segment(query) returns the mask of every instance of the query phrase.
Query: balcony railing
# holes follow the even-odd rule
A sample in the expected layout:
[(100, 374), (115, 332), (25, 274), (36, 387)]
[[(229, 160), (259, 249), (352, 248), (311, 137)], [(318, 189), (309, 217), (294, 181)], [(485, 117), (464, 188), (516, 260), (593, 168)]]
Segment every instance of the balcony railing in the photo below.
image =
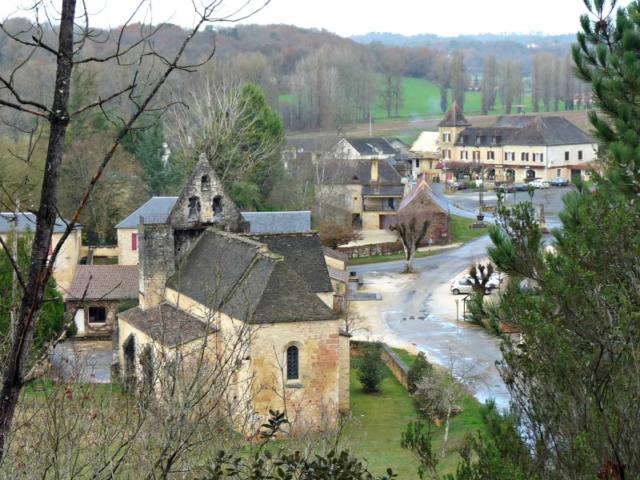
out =
[(383, 205), (364, 205), (364, 211), (369, 212), (397, 212), (399, 207), (395, 206)]

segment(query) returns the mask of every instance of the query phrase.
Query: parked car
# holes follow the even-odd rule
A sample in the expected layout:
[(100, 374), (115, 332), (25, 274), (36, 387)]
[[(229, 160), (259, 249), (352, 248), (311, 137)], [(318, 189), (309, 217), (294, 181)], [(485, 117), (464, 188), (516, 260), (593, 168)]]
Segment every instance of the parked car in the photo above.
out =
[(568, 186), (570, 182), (568, 180), (561, 177), (556, 177), (548, 182), (551, 186), (560, 187)]
[(515, 188), (513, 184), (505, 184), (497, 186), (495, 188), (496, 193), (500, 192), (501, 193), (511, 193), (515, 191)]
[(533, 188), (540, 189), (548, 189), (550, 186), (549, 182), (545, 180), (537, 179), (529, 183)]
[[(473, 293), (473, 281), (468, 277), (459, 277), (461, 278), (454, 279), (450, 285), (450, 292), (454, 295), (458, 295), (462, 293), (467, 294)], [(491, 288), (487, 286), (485, 290), (485, 294), (491, 294)]]
[(523, 183), (515, 183), (514, 186), (514, 190), (517, 191), (528, 191), (529, 187), (529, 184)]

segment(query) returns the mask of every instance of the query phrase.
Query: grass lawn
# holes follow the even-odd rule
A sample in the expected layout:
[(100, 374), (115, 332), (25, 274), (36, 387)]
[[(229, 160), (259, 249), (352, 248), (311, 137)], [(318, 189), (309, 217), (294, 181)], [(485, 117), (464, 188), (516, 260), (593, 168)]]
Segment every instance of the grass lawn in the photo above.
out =
[(489, 233), (487, 228), (470, 228), (469, 226), (475, 222), (475, 220), (453, 215), (452, 214), (450, 224), (450, 233), (453, 240), (451, 241), (464, 243), (475, 239)]
[[(348, 264), (351, 265), (361, 265), (365, 264), (386, 262), (393, 261), (404, 260), (405, 258), (403, 251), (398, 253), (387, 255), (377, 255), (353, 258), (349, 259)], [(442, 252), (448, 249), (438, 249), (440, 250), (428, 251), (421, 251), (417, 252), (414, 258), (421, 258), (430, 256), (435, 255)]]
[[(354, 419), (345, 429), (346, 445), (353, 454), (359, 458), (366, 459), (372, 472), (378, 474), (383, 474), (387, 467), (391, 467), (400, 479), (416, 479), (418, 463), (410, 453), (400, 447), (401, 435), (409, 421), (418, 419), (418, 413), (410, 396), (388, 370), (381, 387), (381, 393), (373, 395), (363, 393), (355, 371), (351, 371), (351, 411)], [(448, 454), (439, 464), (440, 474), (454, 473), (460, 458), (457, 451), (467, 433), (475, 433), (483, 428), (480, 412), (480, 403), (471, 396), (467, 396), (460, 404), (464, 411), (452, 419), (450, 428)], [(439, 427), (436, 433), (434, 443), (435, 450), (440, 453), (444, 427)], [(403, 350), (393, 349), (406, 362), (413, 361), (413, 356)]]
[[(452, 215), (450, 223), (450, 231), (453, 243), (464, 243), (475, 239), (489, 233), (487, 228), (473, 229), (468, 227), (475, 222), (474, 220), (458, 216)], [(395, 254), (385, 255), (378, 255), (353, 258), (349, 259), (348, 265), (359, 265), (404, 260), (404, 253), (400, 252)], [(447, 249), (441, 249), (432, 251), (421, 251), (417, 252), (415, 258), (421, 258), (438, 254), (447, 251)]]

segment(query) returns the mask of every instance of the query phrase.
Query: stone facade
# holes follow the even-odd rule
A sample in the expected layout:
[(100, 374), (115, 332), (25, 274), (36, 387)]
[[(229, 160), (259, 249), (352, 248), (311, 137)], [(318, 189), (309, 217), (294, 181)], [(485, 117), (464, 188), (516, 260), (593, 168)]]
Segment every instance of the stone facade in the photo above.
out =
[[(340, 411), (348, 409), (349, 338), (340, 336), (341, 321), (331, 310), (333, 302), (330, 282), (320, 243), (315, 233), (254, 236), (231, 233), (246, 231), (239, 212), (224, 192), (206, 158), (201, 157), (165, 224), (142, 225), (138, 234), (140, 306), (119, 315), (118, 350), (121, 372), (140, 375), (140, 368), (130, 353), (134, 346), (138, 351), (148, 345), (156, 352), (196, 348), (206, 339), (214, 339), (219, 353), (248, 335), (248, 351), (234, 362), (234, 390), (231, 396), (236, 399), (249, 398), (239, 415), (253, 420), (237, 427), (248, 433), (266, 421), (270, 410), (285, 410), (294, 428), (322, 430), (335, 426)], [(291, 346), (297, 347), (295, 377), (290, 378), (288, 353)], [(214, 327), (215, 333), (200, 331), (197, 325)], [(157, 323), (169, 320), (165, 326)]]

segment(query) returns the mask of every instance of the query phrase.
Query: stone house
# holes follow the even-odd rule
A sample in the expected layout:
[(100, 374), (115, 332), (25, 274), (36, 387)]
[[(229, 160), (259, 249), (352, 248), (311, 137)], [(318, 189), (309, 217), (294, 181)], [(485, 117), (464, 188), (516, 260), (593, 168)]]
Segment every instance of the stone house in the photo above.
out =
[(345, 211), (350, 218), (353, 226), (363, 230), (379, 230), (384, 229), (386, 219), (395, 215), (403, 197), (405, 188), (402, 178), (388, 159), (370, 158), (372, 159), (336, 160), (328, 164), (324, 167), (328, 171), (326, 184), (317, 186), (316, 193), (320, 204), (326, 204)]
[[(58, 286), (59, 291), (64, 295), (70, 286), (82, 255), (82, 230), (81, 226), (77, 226), (68, 237), (62, 247), (56, 259), (53, 270), (53, 276)], [(32, 213), (26, 213), (22, 212), (17, 215), (18, 220), (16, 228), (19, 235), (22, 235), (35, 232), (36, 223), (36, 216)], [(16, 215), (10, 212), (2, 212), (0, 215), (0, 236), (5, 242), (9, 238), (14, 227), (13, 223)], [(49, 252), (51, 254), (55, 246), (61, 238), (66, 228), (66, 224), (63, 219), (58, 219), (54, 226), (52, 238), (52, 245)]]
[[(522, 182), (538, 178), (548, 180), (559, 176), (568, 180), (578, 177), (582, 177), (595, 165), (597, 158), (597, 141), (563, 117), (542, 115), (520, 115), (499, 117), (490, 127), (473, 127), (466, 119), (455, 101), (453, 105), (439, 125), (439, 130), (442, 160), (441, 169), (445, 172), (448, 161), (456, 164), (467, 163), (470, 167), (481, 168), (485, 179), (506, 182)], [(451, 178), (451, 174), (444, 174), (446, 178)]]
[(448, 212), (444, 211), (433, 198), (434, 195), (429, 184), (423, 174), (412, 189), (404, 198), (399, 207), (399, 213), (406, 212), (413, 212), (421, 218), (427, 219), (430, 223), (427, 233), (420, 246), (445, 245), (450, 242), (449, 222), (450, 220)]
[(437, 179), (440, 173), (438, 167), (442, 158), (440, 147), (440, 134), (437, 132), (423, 131), (413, 144), (410, 149), (416, 156), (412, 166), (412, 176), (415, 180), (422, 175), (426, 175), (429, 180)]
[(120, 371), (143, 381), (139, 354), (150, 350), (154, 359), (163, 359), (200, 348), (206, 349), (208, 360), (213, 364), (232, 352), (231, 346), (242, 340), (241, 336), (248, 333), (244, 351), (233, 363), (232, 378), (228, 402), (247, 401), (230, 409), (235, 412), (242, 410), (252, 419), (251, 425), (240, 427), (240, 418), (233, 419), (240, 429), (251, 431), (263, 423), (271, 410), (286, 410), (294, 428), (324, 429), (335, 425), (340, 411), (349, 409), (349, 337), (341, 333), (341, 321), (328, 305), (332, 305), (332, 288), (317, 233), (251, 234), (249, 225), (225, 192), (206, 158), (201, 156), (166, 222), (161, 224), (141, 224), (139, 230), (139, 306), (119, 314), (117, 340)]
[(111, 336), (115, 328), (118, 310), (124, 307), (129, 303), (137, 304), (138, 296), (138, 267), (134, 265), (78, 265), (71, 285), (65, 296), (65, 305), (67, 312), (74, 312), (74, 320), (78, 336), (84, 337), (95, 336)]

